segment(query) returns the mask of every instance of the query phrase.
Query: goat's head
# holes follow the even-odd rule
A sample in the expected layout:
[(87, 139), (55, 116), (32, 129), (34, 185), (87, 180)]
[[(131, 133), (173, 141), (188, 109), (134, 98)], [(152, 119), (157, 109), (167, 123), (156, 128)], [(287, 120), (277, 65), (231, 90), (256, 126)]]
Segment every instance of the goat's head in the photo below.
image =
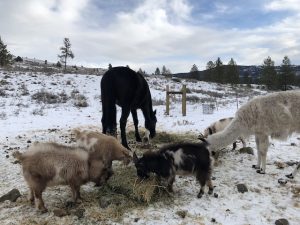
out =
[(147, 168), (146, 163), (144, 157), (138, 158), (135, 152), (133, 154), (133, 161), (137, 170), (137, 174), (139, 178), (144, 179), (146, 179), (150, 177), (149, 173), (150, 173)]

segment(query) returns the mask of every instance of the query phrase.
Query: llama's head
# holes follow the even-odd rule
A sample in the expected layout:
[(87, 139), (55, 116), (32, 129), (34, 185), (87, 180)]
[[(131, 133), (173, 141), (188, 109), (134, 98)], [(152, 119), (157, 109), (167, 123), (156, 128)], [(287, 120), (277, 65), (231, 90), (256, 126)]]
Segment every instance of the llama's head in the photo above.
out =
[(146, 120), (145, 121), (145, 127), (148, 131), (149, 129), (150, 134), (150, 138), (153, 138), (156, 134), (156, 125), (157, 121), (156, 114), (156, 110), (152, 111), (152, 112), (150, 116), (150, 119)]

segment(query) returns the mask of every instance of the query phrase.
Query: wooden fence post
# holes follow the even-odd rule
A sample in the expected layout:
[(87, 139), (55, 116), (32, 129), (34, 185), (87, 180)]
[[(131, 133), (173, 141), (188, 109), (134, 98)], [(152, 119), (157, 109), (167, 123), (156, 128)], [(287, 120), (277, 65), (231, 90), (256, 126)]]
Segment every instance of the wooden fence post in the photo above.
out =
[(169, 95), (169, 85), (167, 85), (166, 88), (166, 114), (169, 115), (169, 108), (170, 110), (169, 106), (170, 102)]
[(182, 90), (182, 115), (185, 116), (186, 116), (186, 85), (183, 85)]

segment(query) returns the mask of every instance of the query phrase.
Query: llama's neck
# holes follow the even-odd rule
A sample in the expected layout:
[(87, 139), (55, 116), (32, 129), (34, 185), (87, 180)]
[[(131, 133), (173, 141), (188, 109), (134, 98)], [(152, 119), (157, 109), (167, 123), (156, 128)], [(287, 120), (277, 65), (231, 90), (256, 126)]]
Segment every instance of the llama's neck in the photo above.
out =
[(243, 128), (243, 127), (238, 119), (233, 119), (233, 121), (222, 131), (209, 136), (208, 136), (207, 140), (210, 145), (209, 146), (210, 149), (213, 150), (218, 150), (221, 148), (225, 147), (230, 144), (231, 144), (236, 141), (237, 138), (241, 136), (244, 137), (248, 136)]

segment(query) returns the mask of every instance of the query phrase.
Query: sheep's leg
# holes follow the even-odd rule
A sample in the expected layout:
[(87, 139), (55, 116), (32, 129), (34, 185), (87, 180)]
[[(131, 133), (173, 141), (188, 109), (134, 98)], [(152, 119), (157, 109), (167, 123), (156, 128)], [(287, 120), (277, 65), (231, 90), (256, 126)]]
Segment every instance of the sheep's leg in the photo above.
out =
[(127, 142), (126, 135), (126, 125), (127, 121), (130, 111), (130, 109), (128, 108), (123, 107), (122, 110), (122, 112), (120, 120), (120, 127), (121, 133), (122, 145), (128, 149), (130, 150), (130, 149)]
[(236, 143), (238, 142), (235, 142), (234, 141), (232, 150), (235, 150), (237, 146), (237, 144)]
[(204, 190), (207, 179), (207, 174), (200, 171), (198, 171), (196, 176), (198, 181), (199, 181), (201, 188), (200, 186), (200, 190), (197, 196), (199, 198), (201, 198), (204, 193)]
[[(269, 143), (268, 136), (264, 134), (258, 134), (260, 135), (256, 135), (256, 142), (258, 150), (258, 162), (257, 166), (258, 168), (257, 172), (261, 174), (265, 174), (266, 166), (266, 161), (267, 153), (269, 145)], [(261, 169), (260, 167), (261, 164)]]
[(28, 199), (33, 206), (35, 200), (34, 195), (33, 189), (30, 187), (29, 188), (29, 195)]
[(243, 144), (243, 148), (245, 148), (247, 146), (245, 140), (244, 139), (240, 137), (239, 139), (242, 143)]
[(175, 180), (175, 174), (173, 173), (171, 174), (170, 175), (167, 180), (167, 188), (168, 192), (173, 192), (173, 184)]
[(287, 177), (291, 179), (293, 179), (299, 171), (300, 169), (300, 162), (299, 162), (294, 170), (291, 174), (286, 175), (286, 177)]
[(212, 195), (211, 194), (213, 193), (214, 187), (212, 183), (211, 178), (209, 178), (206, 183), (209, 188), (208, 194)]
[(80, 190), (80, 186), (76, 185), (70, 185), (72, 192), (72, 196), (74, 203), (76, 203), (78, 199), (81, 199)]
[(38, 209), (39, 210), (43, 213), (47, 212), (48, 211), (44, 204), (44, 202), (42, 198), (42, 193), (44, 189), (45, 188), (36, 188), (33, 190), (35, 199), (35, 204)]
[(137, 113), (136, 109), (131, 109), (131, 112), (134, 123), (135, 130), (135, 134), (136, 140), (137, 142), (141, 142), (142, 140), (139, 133), (138, 126), (139, 121), (138, 120)]

